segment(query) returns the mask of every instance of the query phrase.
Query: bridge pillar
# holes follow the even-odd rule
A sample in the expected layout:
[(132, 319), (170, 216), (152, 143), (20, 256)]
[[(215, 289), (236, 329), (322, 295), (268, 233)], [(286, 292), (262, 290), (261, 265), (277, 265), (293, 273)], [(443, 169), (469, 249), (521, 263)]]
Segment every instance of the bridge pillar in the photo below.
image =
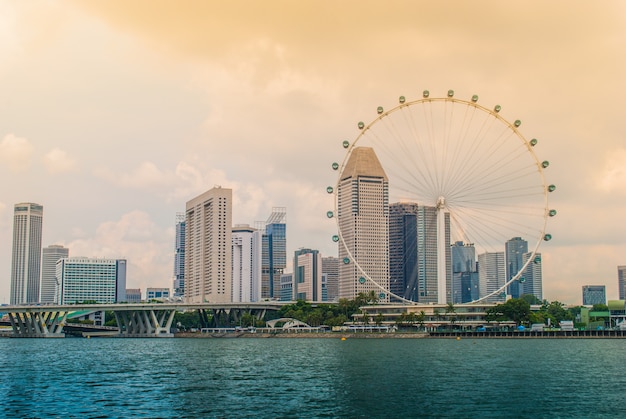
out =
[(156, 310), (157, 309), (145, 310), (115, 310), (114, 314), (120, 331), (120, 335), (127, 337), (173, 337), (173, 334), (170, 332), (171, 326), (176, 310), (172, 309)]
[(27, 311), (23, 312), (9, 312), (8, 315), (13, 331), (13, 337), (64, 337), (63, 328), (65, 317), (68, 311), (52, 311), (48, 312), (42, 311), (36, 311), (34, 312)]

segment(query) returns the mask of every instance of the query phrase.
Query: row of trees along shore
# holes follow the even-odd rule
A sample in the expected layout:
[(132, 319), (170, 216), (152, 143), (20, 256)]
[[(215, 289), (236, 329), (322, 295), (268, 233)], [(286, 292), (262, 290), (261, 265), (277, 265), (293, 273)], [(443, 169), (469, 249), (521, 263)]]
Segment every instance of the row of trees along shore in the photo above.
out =
[[(383, 321), (383, 315), (369, 316), (361, 311), (359, 307), (378, 304), (379, 300), (377, 293), (372, 291), (368, 293), (360, 293), (353, 299), (342, 298), (335, 304), (318, 304), (314, 306), (308, 302), (299, 300), (292, 304), (284, 305), (278, 312), (268, 312), (265, 319), (260, 320), (248, 313), (244, 314), (236, 324), (228, 324), (223, 326), (232, 327), (238, 326), (247, 327), (251, 326), (263, 327), (266, 321), (278, 318), (293, 318), (314, 326), (340, 326), (353, 321), (353, 315), (359, 313), (363, 315), (361, 319), (363, 323), (380, 325)], [(539, 300), (533, 295), (527, 294), (496, 305), (487, 310), (485, 319), (487, 323), (493, 322), (512, 321), (519, 325), (528, 325), (538, 323), (547, 324), (549, 320), (555, 327), (561, 320), (575, 320), (580, 311), (581, 306), (566, 308), (564, 304), (558, 301)], [(179, 329), (188, 330), (201, 327), (200, 317), (196, 310), (185, 312), (177, 312), (173, 322)], [(395, 323), (400, 328), (419, 326), (423, 326), (427, 318), (426, 312), (422, 311), (418, 313), (404, 313), (398, 316)], [(434, 309), (434, 316), (440, 319), (449, 319), (452, 327), (456, 320), (456, 307), (450, 302), (443, 310)], [(116, 325), (113, 313), (106, 313), (107, 325)], [(593, 307), (592, 311), (608, 311), (607, 305), (600, 304)], [(540, 305), (539, 310), (531, 311), (531, 305)]]

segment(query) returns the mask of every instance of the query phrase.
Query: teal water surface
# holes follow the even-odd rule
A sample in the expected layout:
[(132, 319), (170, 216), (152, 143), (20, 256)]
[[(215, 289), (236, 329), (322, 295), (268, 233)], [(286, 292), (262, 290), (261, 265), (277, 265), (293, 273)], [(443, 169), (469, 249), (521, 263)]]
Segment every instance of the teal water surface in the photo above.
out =
[(89, 339), (67, 338), (63, 339), (0, 339), (0, 373), (1, 415), (10, 418), (348, 418), (421, 418), (617, 418), (626, 416), (624, 389), (626, 385), (626, 339), (350, 339), (343, 341), (339, 339)]

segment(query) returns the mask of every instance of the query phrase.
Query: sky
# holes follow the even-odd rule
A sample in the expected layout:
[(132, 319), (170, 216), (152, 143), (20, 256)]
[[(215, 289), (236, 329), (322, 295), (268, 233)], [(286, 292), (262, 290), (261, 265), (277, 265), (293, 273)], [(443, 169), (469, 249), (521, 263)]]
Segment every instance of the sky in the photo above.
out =
[(58, 243), (70, 248), (70, 256), (128, 258), (127, 288), (172, 287), (175, 214), (183, 211), (188, 200), (217, 185), (233, 189), (233, 223), (253, 225), (268, 218), (273, 207), (286, 207), (288, 254), (301, 247), (318, 248), (323, 255), (334, 255), (336, 224), (325, 215), (335, 205), (325, 189), (337, 180), (330, 163), (344, 159), (343, 140), (357, 138), (356, 122), (374, 120), (377, 106), (394, 107), (399, 95), (417, 99), (425, 89), (441, 97), (451, 88), (459, 99), (478, 94), (484, 106), (502, 105), (501, 115), (508, 120), (522, 119), (524, 137), (540, 139), (534, 152), (551, 163), (545, 177), (558, 188), (550, 197), (550, 206), (559, 212), (547, 225), (552, 241), (541, 244), (544, 298), (577, 305), (582, 302), (581, 285), (606, 285), (608, 299), (617, 299), (617, 265), (626, 265), (626, 147), (623, 96), (626, 86), (626, 3), (620, 0), (597, 3), (579, 0), (506, 2), (500, 1), (324, 1), (147, 1), (36, 0), (0, 3), (0, 303), (9, 303), (13, 205), (20, 202), (34, 202), (44, 205), (43, 247)]

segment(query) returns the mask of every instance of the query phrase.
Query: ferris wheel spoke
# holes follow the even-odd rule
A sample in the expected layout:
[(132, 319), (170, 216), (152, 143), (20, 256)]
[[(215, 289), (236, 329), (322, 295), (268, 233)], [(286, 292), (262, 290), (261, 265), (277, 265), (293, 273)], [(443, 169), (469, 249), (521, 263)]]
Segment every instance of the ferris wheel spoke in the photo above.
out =
[[(504, 252), (505, 242), (517, 237), (536, 242), (530, 254), (536, 253), (544, 237), (548, 214), (554, 215), (548, 208), (547, 193), (552, 190), (546, 185), (543, 170), (547, 165), (538, 160), (532, 148), (536, 142), (528, 142), (517, 130), (521, 122), (509, 123), (499, 114), (500, 106), (489, 109), (477, 103), (477, 96), (470, 101), (454, 98), (454, 91), (443, 97), (430, 97), (426, 91), (423, 98), (407, 102), (402, 96), (399, 104), (386, 112), (379, 108), (377, 117), (367, 125), (359, 122), (360, 133), (351, 145), (341, 167), (343, 171), (352, 153), (360, 147), (371, 147), (386, 175), (384, 187), (386, 195), (366, 204), (346, 196), (339, 202), (340, 181), (335, 189), (337, 222), (339, 227), (340, 255), (355, 262), (341, 271), (366, 278), (365, 290), (370, 285), (398, 301), (409, 301), (404, 298), (417, 293), (406, 293), (407, 289), (384, 290), (385, 283), (377, 280), (381, 264), (370, 258), (370, 251), (391, 240), (391, 229), (385, 239), (379, 228), (366, 219), (348, 217), (377, 212), (376, 206), (395, 204), (403, 211), (413, 211), (414, 222), (420, 226), (413, 240), (402, 245), (420, 250), (418, 263), (421, 298), (434, 298), (440, 303), (445, 296), (446, 269), (442, 269), (449, 254), (443, 241), (471, 243), (480, 252)], [(358, 191), (364, 197), (368, 196), (368, 188), (342, 182), (345, 191)], [(482, 290), (480, 300), (496, 295), (502, 288), (499, 282), (495, 293), (492, 283), (487, 294)], [(431, 282), (433, 273), (437, 276), (435, 291)], [(396, 266), (389, 266), (389, 272), (400, 272)], [(410, 291), (416, 283), (405, 284)], [(386, 208), (386, 213), (391, 216), (391, 208)], [(408, 261), (403, 254), (402, 265)], [(361, 282), (356, 278), (352, 282)]]

